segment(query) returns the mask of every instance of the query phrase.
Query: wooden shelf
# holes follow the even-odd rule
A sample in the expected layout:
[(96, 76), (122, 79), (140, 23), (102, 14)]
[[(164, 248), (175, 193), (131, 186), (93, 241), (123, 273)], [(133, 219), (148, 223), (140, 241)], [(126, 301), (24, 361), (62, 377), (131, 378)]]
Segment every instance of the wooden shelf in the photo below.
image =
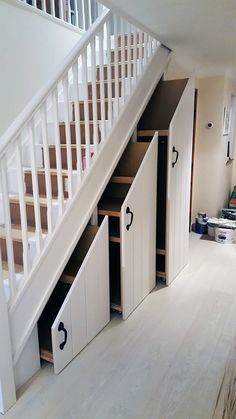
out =
[(125, 184), (132, 184), (132, 183), (134, 179), (134, 177), (132, 176), (112, 176), (111, 180), (109, 181), (112, 183), (116, 183), (120, 184), (118, 183)]
[(114, 217), (120, 217), (121, 207), (123, 202), (123, 198), (115, 198), (109, 197), (111, 198), (102, 199), (104, 200), (100, 201), (98, 208), (98, 214), (101, 215), (106, 215)]
[(161, 255), (166, 255), (166, 250), (165, 249), (161, 249), (157, 248), (156, 250), (156, 254)]
[(169, 135), (169, 131), (167, 130), (138, 130), (137, 135), (139, 137), (153, 137), (156, 132), (158, 131), (158, 135), (161, 136), (167, 136)]
[(156, 271), (156, 276), (159, 277), (164, 278), (165, 280), (166, 276), (166, 273), (161, 271)]
[(122, 312), (122, 306), (120, 304), (116, 303), (111, 303), (110, 305), (111, 309), (116, 310), (114, 311)]
[(67, 273), (63, 273), (61, 277), (60, 278), (60, 282), (67, 284), (72, 285), (73, 282), (75, 278), (75, 275)]
[(53, 364), (54, 362), (53, 357), (53, 353), (51, 351), (44, 349), (41, 348), (40, 351), (40, 358), (44, 360)]

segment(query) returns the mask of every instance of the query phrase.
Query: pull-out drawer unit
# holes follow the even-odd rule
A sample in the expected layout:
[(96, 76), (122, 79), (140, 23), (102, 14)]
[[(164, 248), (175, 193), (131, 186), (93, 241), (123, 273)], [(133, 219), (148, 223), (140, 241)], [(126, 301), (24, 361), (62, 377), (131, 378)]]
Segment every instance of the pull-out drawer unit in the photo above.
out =
[(108, 323), (110, 319), (109, 280), (108, 224), (108, 218), (105, 217), (100, 227), (92, 226), (87, 226), (69, 261), (40, 318), (38, 323), (40, 350), (41, 358), (53, 363), (54, 367), (55, 373), (59, 373)]

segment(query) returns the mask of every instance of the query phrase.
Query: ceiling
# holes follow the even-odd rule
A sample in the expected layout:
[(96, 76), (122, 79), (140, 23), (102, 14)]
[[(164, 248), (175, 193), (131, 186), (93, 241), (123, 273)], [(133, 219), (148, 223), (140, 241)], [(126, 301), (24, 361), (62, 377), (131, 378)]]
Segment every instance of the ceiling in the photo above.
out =
[(174, 59), (180, 66), (185, 68), (188, 72), (200, 75), (213, 75), (224, 74), (231, 78), (236, 79), (236, 0), (102, 0), (102, 2), (111, 8), (115, 6), (140, 22), (155, 33), (160, 41), (173, 50)]

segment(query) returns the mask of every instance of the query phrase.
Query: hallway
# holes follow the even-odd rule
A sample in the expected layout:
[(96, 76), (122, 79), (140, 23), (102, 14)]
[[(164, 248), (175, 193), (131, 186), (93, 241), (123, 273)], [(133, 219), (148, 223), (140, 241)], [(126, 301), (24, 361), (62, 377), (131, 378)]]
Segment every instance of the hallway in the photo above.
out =
[[(56, 376), (51, 365), (45, 363), (39, 373), (19, 392), (17, 404), (5, 415), (6, 419), (149, 419), (219, 419), (223, 417), (219, 412), (214, 416), (214, 411), (228, 356), (236, 340), (236, 247), (232, 245), (221, 245), (209, 240), (203, 240), (193, 233), (190, 242), (191, 249), (189, 265), (169, 288), (158, 286), (126, 321), (122, 321), (118, 315), (114, 315), (111, 322), (69, 365), (62, 373)], [(233, 415), (226, 418), (233, 419)]]

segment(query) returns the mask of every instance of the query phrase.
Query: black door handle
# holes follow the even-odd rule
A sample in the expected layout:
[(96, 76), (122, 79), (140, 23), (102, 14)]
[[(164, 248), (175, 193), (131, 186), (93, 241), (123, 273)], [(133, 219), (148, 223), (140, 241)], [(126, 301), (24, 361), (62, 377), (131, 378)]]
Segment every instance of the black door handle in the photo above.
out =
[(67, 342), (67, 338), (68, 334), (66, 328), (65, 330), (64, 323), (62, 322), (60, 322), (58, 328), (59, 333), (61, 331), (63, 331), (65, 335), (64, 340), (61, 344), (60, 342), (59, 348), (62, 350), (63, 350)]
[(126, 228), (128, 232), (133, 222), (133, 219), (134, 215), (132, 211), (131, 211), (129, 207), (127, 207), (126, 210), (126, 214), (130, 214), (131, 216), (131, 217), (129, 225), (128, 223), (126, 227)]
[(173, 169), (176, 164), (178, 160), (179, 156), (179, 151), (174, 147), (176, 146), (173, 146), (172, 151), (174, 153), (176, 153), (176, 158), (174, 162), (172, 162), (172, 167)]

